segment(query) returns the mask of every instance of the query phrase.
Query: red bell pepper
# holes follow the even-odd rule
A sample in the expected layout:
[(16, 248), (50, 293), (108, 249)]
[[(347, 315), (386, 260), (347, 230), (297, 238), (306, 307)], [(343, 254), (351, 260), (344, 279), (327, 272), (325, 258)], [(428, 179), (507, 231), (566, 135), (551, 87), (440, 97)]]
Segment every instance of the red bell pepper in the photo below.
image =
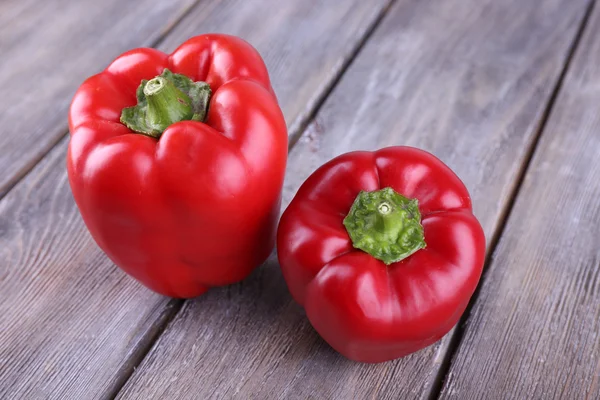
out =
[(436, 157), (424, 151), (408, 147), (391, 147), (374, 152), (353, 152), (342, 155), (323, 165), (306, 180), (282, 216), (278, 231), (278, 256), (284, 277), (294, 299), (305, 307), (307, 316), (318, 333), (336, 350), (348, 358), (365, 362), (380, 362), (401, 357), (436, 342), (457, 323), (477, 285), (484, 264), (485, 242), (483, 230), (473, 214), (470, 197), (464, 185), (454, 173)]
[(287, 154), (287, 133), (285, 121), (272, 89), (265, 64), (254, 48), (240, 38), (224, 35), (202, 35), (186, 41), (170, 55), (148, 48), (135, 49), (120, 56), (102, 72), (86, 80), (77, 91), (69, 111), (70, 140), (67, 161), (69, 180), (76, 203), (89, 230), (100, 248), (122, 269), (151, 289), (168, 296), (186, 298), (200, 295), (210, 287), (229, 284), (243, 279), (271, 253), (274, 242)]

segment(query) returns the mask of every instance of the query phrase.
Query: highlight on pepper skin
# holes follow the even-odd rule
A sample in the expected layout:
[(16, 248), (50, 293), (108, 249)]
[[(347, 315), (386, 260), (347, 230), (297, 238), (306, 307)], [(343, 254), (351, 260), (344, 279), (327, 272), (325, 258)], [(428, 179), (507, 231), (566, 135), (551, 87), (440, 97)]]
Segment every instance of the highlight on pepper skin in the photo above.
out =
[(465, 186), (449, 168), (431, 154), (415, 148), (398, 146), (371, 152), (361, 151), (344, 154), (321, 166), (303, 184), (283, 214), (279, 225), (277, 241), (279, 262), (288, 287), (295, 300), (305, 308), (307, 317), (317, 332), (336, 350), (349, 359), (371, 363), (391, 360), (408, 355), (436, 342), (453, 328), (464, 311), (478, 283), (483, 267), (485, 252), (485, 237), (481, 226), (473, 214), (470, 197)]

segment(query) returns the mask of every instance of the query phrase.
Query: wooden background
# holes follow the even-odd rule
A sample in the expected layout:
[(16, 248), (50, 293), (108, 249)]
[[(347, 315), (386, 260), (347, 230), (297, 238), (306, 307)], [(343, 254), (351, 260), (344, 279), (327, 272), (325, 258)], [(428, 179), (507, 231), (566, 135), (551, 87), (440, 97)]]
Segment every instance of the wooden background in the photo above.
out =
[[(590, 0), (252, 0), (72, 1), (0, 0), (0, 127), (0, 399), (309, 399), (551, 399), (596, 399), (600, 397), (600, 9)], [(94, 244), (73, 202), (66, 175), (65, 158), (68, 141), (66, 111), (77, 86), (125, 50), (150, 45), (169, 52), (188, 37), (207, 32), (238, 34), (254, 45), (265, 58), (289, 128), (291, 146), (284, 193), (284, 207), (307, 176), (328, 159), (347, 151), (405, 144), (432, 151), (458, 173), (467, 186), (488, 240), (488, 256), (483, 279), (459, 325), (438, 343), (403, 359), (375, 365), (352, 363), (335, 352), (313, 331), (301, 308), (291, 300), (274, 255), (243, 283), (213, 290), (198, 299), (183, 301), (164, 298), (147, 290), (115, 267)]]

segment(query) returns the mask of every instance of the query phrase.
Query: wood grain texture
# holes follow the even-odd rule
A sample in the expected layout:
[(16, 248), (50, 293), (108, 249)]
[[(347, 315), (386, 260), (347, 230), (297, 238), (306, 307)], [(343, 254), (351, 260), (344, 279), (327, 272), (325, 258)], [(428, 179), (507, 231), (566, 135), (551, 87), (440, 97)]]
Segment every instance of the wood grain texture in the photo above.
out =
[(600, 9), (597, 4), (557, 99), (497, 249), (465, 330), (465, 334), (451, 365), (441, 397), (445, 399), (600, 399), (600, 199), (600, 112)]
[[(317, 167), (335, 155), (354, 149), (373, 149), (388, 145), (405, 144), (422, 147), (441, 157), (464, 179), (474, 199), (476, 213), (482, 222), (489, 238), (495, 232), (519, 171), (585, 10), (586, 1), (449, 1), (441, 0), (419, 1), (399, 0), (392, 8), (326, 102), (291, 153), (284, 196), (287, 204), (305, 178)], [(358, 364), (344, 359), (323, 342), (309, 325), (302, 310), (290, 298), (276, 261), (274, 257), (242, 284), (213, 291), (198, 299), (187, 302), (118, 396), (123, 399), (169, 398), (256, 399), (357, 398), (398, 399), (428, 397), (449, 343), (449, 336), (437, 344), (404, 359), (377, 365)]]
[(35, 169), (33, 173), (0, 202), (0, 290), (2, 297), (0, 310), (0, 399), (85, 398), (93, 394), (103, 398), (119, 380), (118, 369), (143, 346), (145, 338), (164, 313), (168, 300), (143, 288), (116, 269), (96, 247), (84, 226), (73, 202), (64, 168), (64, 152), (55, 148)]
[(76, 1), (64, 0), (39, 1), (35, 0), (0, 2), (0, 52), (3, 60), (0, 64), (0, 85), (2, 92), (0, 99), (0, 124), (3, 128), (0, 138), (0, 197), (37, 162), (66, 132), (67, 108), (76, 89), (86, 77), (100, 71), (105, 64), (125, 50), (155, 42), (196, 0), (157, 1), (151, 0), (130, 1), (110, 0), (101, 1), (89, 0)]
[[(84, 226), (70, 194), (64, 162), (67, 143), (66, 138), (0, 202), (0, 327), (0, 399), (73, 398), (109, 398), (123, 382), (178, 303), (153, 294), (136, 283), (115, 267), (97, 248)], [(190, 36), (232, 24), (230, 28), (261, 49), (268, 49), (265, 56), (275, 83), (279, 82), (279, 100), (289, 121), (300, 121), (304, 112), (310, 113), (310, 102), (326, 89), (387, 4), (387, 0), (367, 4), (357, 0), (331, 10), (327, 2), (297, 0), (286, 2), (266, 20), (261, 17), (280, 2), (273, 0), (252, 3), (255, 7), (244, 7), (242, 2), (223, 2), (215, 0), (203, 2), (160, 48), (169, 50)], [(315, 45), (319, 35), (327, 37), (323, 44), (327, 51)], [(284, 18), (296, 21), (292, 26), (284, 22)]]
[(237, 35), (249, 40), (263, 56), (272, 79), (272, 84), (283, 108), (290, 135), (294, 136), (305, 123), (318, 103), (353, 56), (361, 40), (391, 0), (377, 0), (362, 4), (355, 0), (340, 2), (328, 0), (293, 1), (265, 0), (256, 1), (238, 0), (218, 1), (214, 0), (202, 2), (183, 19), (161, 44), (160, 48), (170, 52), (189, 36), (210, 32), (216, 32)]

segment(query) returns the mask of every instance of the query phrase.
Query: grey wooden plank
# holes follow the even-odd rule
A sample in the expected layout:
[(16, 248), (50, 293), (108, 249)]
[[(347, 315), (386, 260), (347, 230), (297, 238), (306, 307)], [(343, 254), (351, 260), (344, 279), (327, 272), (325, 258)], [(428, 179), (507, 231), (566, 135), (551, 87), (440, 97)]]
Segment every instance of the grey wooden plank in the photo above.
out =
[[(0, 202), (0, 291), (2, 295), (0, 306), (0, 398), (109, 398), (123, 383), (165, 321), (169, 319), (178, 305), (143, 288), (115, 267), (97, 248), (84, 226), (74, 204), (68, 186), (64, 161), (67, 142), (66, 138), (12, 190)], [(292, 124), (310, 114), (311, 103), (326, 89), (388, 4), (387, 0), (367, 3), (356, 0), (331, 9), (329, 2), (296, 0), (282, 3), (275, 0), (254, 1), (252, 7), (245, 7), (242, 2), (214, 1), (203, 1), (176, 30), (172, 31), (160, 48), (169, 50), (190, 36), (231, 24), (228, 32), (238, 33), (266, 53), (266, 63), (273, 67), (272, 75), (284, 113)], [(318, 46), (321, 35), (327, 37), (323, 48)], [(283, 64), (296, 66), (291, 68), (276, 67)], [(294, 20), (294, 24), (285, 23), (286, 19)]]
[(441, 399), (600, 399), (600, 239), (600, 120), (600, 8), (596, 5), (551, 114), (491, 263), (486, 280), (482, 286), (444, 385)]
[(163, 318), (169, 300), (145, 289), (125, 276), (108, 262), (92, 241), (73, 202), (64, 168), (64, 152), (56, 149), (35, 168), (34, 172), (0, 202), (0, 291), (3, 297), (0, 306), (0, 399), (83, 398), (97, 396), (103, 398), (119, 380), (118, 368), (143, 348), (146, 337), (152, 334), (153, 326)]
[[(283, 107), (290, 136), (295, 136), (307, 121), (312, 112), (345, 66), (353, 56), (359, 42), (384, 8), (388, 6), (391, 0), (378, 0), (359, 6), (356, 1), (336, 2), (329, 0), (292, 1), (264, 0), (257, 1), (229, 0), (221, 4), (217, 1), (204, 1), (182, 20), (160, 46), (167, 51), (172, 51), (188, 36), (209, 31), (236, 35), (249, 38), (264, 58), (272, 79), (272, 85), (280, 101), (284, 101)], [(277, 35), (269, 28), (279, 23)], [(248, 15), (256, 16), (253, 21)], [(303, 58), (302, 52), (307, 52)]]
[[(305, 178), (317, 167), (334, 156), (347, 151), (403, 144), (421, 147), (434, 153), (451, 166), (464, 180), (472, 195), (476, 212), (489, 239), (496, 232), (523, 163), (535, 138), (538, 126), (586, 9), (587, 1), (548, 0), (542, 1), (421, 1), (399, 0), (394, 5), (291, 152), (284, 196), (287, 204)], [(275, 259), (274, 257), (242, 284), (210, 292), (201, 298), (186, 303), (117, 397), (124, 399), (167, 398), (277, 398), (294, 399), (317, 398), (373, 398), (384, 399), (427, 398), (431, 393), (437, 373), (448, 349), (450, 334), (437, 344), (401, 360), (374, 365), (351, 362), (336, 353), (320, 339), (308, 323), (301, 308), (291, 300)]]
[(0, 99), (0, 124), (3, 128), (0, 138), (0, 197), (34, 165), (66, 133), (66, 113), (73, 94), (80, 83), (88, 76), (99, 71), (109, 61), (125, 50), (154, 42), (198, 0), (155, 1), (151, 0), (129, 1), (111, 0), (100, 1), (88, 0), (75, 1), (65, 0), (38, 1), (34, 0), (0, 2), (0, 52), (3, 60), (0, 64), (0, 85), (2, 92)]

